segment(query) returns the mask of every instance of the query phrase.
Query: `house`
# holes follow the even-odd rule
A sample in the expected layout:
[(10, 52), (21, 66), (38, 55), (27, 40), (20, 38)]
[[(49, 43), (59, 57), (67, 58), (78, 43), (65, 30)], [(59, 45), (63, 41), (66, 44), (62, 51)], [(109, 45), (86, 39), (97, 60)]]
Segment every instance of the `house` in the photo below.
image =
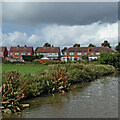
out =
[(51, 59), (59, 59), (60, 57), (60, 47), (55, 47), (51, 46), (53, 47), (37, 47), (37, 55), (45, 55), (43, 56)]
[(96, 59), (100, 57), (100, 53), (105, 52), (110, 52), (114, 54), (115, 51), (107, 47), (102, 47), (104, 46), (100, 47), (71, 47), (65, 51), (64, 50), (63, 56), (65, 57), (61, 59), (63, 59), (63, 61), (73, 60), (71, 61), (77, 60), (81, 60), (82, 56), (87, 55), (89, 59), (89, 60), (94, 59)]
[(0, 47), (0, 57), (5, 58), (8, 56), (8, 52), (7, 47), (2, 47), (4, 46)]
[(33, 47), (28, 47), (25, 45), (26, 46), (21, 46), (20, 48), (19, 44), (17, 47), (11, 47), (9, 51), (9, 58), (20, 58), (21, 60), (22, 56), (23, 55), (33, 55), (34, 53)]

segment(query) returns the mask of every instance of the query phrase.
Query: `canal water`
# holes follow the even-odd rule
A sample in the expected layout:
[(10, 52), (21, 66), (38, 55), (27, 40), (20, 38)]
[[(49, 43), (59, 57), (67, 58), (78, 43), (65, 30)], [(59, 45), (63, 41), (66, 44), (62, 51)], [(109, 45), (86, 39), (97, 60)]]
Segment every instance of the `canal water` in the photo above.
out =
[(55, 94), (42, 97), (40, 97), (25, 101), (25, 103), (29, 103), (30, 105), (30, 107), (26, 109), (17, 115), (7, 116), (5, 117), (18, 118), (117, 118), (118, 116), (118, 78), (120, 78), (120, 75), (118, 74), (113, 74), (113, 75), (102, 77), (101, 78), (89, 83), (85, 83), (81, 84), (73, 85), (71, 91), (64, 94)]

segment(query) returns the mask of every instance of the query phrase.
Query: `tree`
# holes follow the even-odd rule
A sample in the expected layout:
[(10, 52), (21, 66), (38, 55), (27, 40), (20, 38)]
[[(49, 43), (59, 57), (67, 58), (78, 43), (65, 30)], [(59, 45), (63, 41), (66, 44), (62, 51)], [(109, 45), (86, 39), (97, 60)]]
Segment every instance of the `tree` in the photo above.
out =
[(97, 47), (95, 45), (91, 44), (90, 43), (88, 47)]
[(37, 50), (38, 46), (35, 50), (35, 54), (37, 54)]
[(64, 51), (67, 50), (67, 47), (65, 47), (60, 51), (62, 51), (62, 55)]
[(82, 56), (82, 60), (84, 60), (88, 61), (88, 59), (89, 59), (87, 55), (83, 55), (85, 56)]
[(51, 44), (47, 43), (46, 44), (45, 42), (44, 47), (51, 47)]
[(115, 49), (116, 51), (120, 52), (120, 42), (119, 42)]
[(80, 47), (80, 44), (77, 44), (77, 43), (72, 46), (74, 47)]
[(111, 48), (110, 43), (108, 41), (104, 41), (101, 45), (105, 47), (107, 47)]

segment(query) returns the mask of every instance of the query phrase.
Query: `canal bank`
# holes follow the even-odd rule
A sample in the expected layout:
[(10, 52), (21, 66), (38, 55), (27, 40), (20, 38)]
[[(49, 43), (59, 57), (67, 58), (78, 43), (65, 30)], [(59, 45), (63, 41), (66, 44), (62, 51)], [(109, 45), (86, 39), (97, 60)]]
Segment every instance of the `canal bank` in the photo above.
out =
[(3, 117), (16, 118), (117, 118), (118, 116), (118, 78), (120, 78), (120, 75), (118, 74), (113, 74), (111, 75), (102, 77), (94, 81), (88, 83), (84, 83), (75, 85), (72, 86), (73, 89), (72, 90), (61, 95), (62, 94), (52, 94), (47, 96), (35, 98), (30, 100), (24, 101), (24, 103), (29, 103), (30, 105), (31, 106), (18, 114), (20, 115), (15, 114), (11, 116), (5, 116)]

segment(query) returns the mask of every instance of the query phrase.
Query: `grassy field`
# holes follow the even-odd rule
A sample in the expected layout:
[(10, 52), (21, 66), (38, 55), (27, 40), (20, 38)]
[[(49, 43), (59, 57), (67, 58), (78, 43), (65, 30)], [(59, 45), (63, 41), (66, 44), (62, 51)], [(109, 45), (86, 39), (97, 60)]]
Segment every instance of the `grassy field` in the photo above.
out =
[(36, 73), (40, 71), (48, 68), (48, 66), (46, 65), (32, 64), (2, 64), (2, 71), (9, 71), (16, 70), (21, 73), (32, 73), (32, 74)]

